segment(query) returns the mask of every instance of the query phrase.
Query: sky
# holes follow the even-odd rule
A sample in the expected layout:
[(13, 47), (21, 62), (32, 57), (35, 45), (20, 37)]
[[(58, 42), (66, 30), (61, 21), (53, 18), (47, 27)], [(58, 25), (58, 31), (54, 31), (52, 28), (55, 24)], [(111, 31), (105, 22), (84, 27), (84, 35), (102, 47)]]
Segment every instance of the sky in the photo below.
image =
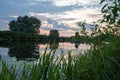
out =
[(34, 16), (41, 20), (42, 24), (40, 28), (41, 32), (41, 34), (49, 34), (49, 31), (53, 29), (55, 29), (59, 30), (60, 36), (74, 36), (75, 34), (75, 32), (80, 31), (80, 27), (79, 27), (75, 24), (78, 22), (85, 21), (86, 19), (87, 26), (90, 27), (92, 23), (93, 22), (101, 18), (100, 15), (102, 14), (100, 13), (101, 5), (99, 3), (100, 0), (0, 0), (0, 30), (8, 30), (9, 28), (8, 24), (11, 20), (15, 20), (18, 16), (23, 16), (25, 15)]

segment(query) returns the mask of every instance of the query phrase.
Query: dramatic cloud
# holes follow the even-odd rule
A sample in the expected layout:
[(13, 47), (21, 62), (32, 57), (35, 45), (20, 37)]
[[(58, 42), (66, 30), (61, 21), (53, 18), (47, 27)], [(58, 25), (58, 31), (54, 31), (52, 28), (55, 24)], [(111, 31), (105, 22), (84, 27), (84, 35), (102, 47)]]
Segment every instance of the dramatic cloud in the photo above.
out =
[(87, 6), (89, 3), (89, 5), (93, 3), (93, 2), (97, 2), (99, 0), (52, 0), (55, 6), (61, 6), (61, 7), (74, 5), (78, 5)]
[[(42, 22), (41, 30), (43, 30), (43, 32), (48, 32), (48, 30), (55, 29), (57, 29), (63, 33), (63, 31), (68, 31), (67, 33), (74, 33), (76, 31), (78, 31), (79, 27), (76, 26), (76, 22), (81, 21), (82, 21), (86, 20), (88, 24), (89, 24), (96, 20), (100, 18), (100, 6), (98, 0), (0, 0), (0, 30), (4, 30), (8, 29), (8, 25), (9, 21), (14, 19), (18, 16), (28, 15), (30, 16), (34, 16), (40, 19)], [(74, 31), (72, 32), (68, 32), (70, 31)]]

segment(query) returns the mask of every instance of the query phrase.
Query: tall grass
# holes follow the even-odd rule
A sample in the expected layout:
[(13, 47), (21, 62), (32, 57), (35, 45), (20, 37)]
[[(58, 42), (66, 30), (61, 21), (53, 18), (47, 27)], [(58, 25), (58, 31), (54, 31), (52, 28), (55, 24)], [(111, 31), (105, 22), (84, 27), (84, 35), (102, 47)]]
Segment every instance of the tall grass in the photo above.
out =
[(66, 57), (63, 55), (57, 57), (53, 54), (55, 54), (55, 50), (48, 53), (47, 52), (47, 47), (44, 53), (40, 58), (38, 62), (31, 64), (24, 64), (19, 68), (14, 67), (16, 66), (7, 66), (6, 62), (1, 58), (0, 59), (1, 65), (2, 63), (2, 68), (0, 71), (0, 80), (119, 80), (120, 78), (120, 41), (120, 37), (118, 36), (119, 37), (114, 37), (111, 41), (110, 39), (110, 44), (106, 44), (102, 45), (99, 49), (94, 48), (90, 50), (83, 55), (80, 54), (76, 55), (72, 55), (72, 52), (69, 52), (67, 57)]

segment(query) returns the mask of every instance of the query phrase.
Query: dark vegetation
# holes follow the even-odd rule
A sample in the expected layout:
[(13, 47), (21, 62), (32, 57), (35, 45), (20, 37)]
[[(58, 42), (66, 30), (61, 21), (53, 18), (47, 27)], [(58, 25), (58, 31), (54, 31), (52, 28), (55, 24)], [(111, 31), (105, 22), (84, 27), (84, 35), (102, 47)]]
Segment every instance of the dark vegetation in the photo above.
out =
[[(85, 54), (83, 55), (79, 54), (76, 56), (72, 55), (71, 51), (70, 53), (69, 51), (68, 56), (67, 58), (62, 55), (58, 57), (56, 57), (54, 56), (55, 52), (54, 50), (48, 53), (46, 52), (47, 48), (44, 53), (40, 58), (39, 56), (39, 63), (33, 64), (26, 64), (22, 65), (16, 70), (15, 66), (7, 66), (7, 65), (3, 59), (0, 59), (0, 60), (2, 64), (2, 68), (0, 74), (0, 79), (3, 80), (40, 80), (38, 79), (47, 80), (119, 80), (120, 78), (120, 41), (120, 36), (114, 36), (110, 41), (109, 39), (110, 44), (105, 44), (101, 46), (97, 47), (97, 46), (94, 47)], [(113, 41), (114, 39), (114, 43)]]
[(20, 43), (12, 46), (8, 46), (9, 49), (8, 54), (10, 57), (15, 57), (17, 61), (23, 60), (26, 61), (31, 61), (38, 60), (38, 59), (40, 55), (38, 54), (40, 54), (38, 50), (37, 44), (29, 43)]
[(9, 22), (9, 24), (10, 28), (9, 26), (10, 31), (19, 32), (32, 33), (39, 33), (39, 29), (41, 25), (41, 21), (35, 17), (23, 16), (24, 17), (20, 16), (15, 20), (13, 20)]
[[(72, 55), (72, 51), (68, 53), (67, 57), (63, 55), (57, 57), (56, 55), (55, 57), (55, 50), (49, 51), (51, 52), (47, 53), (47, 47), (44, 53), (40, 58), (39, 56), (39, 62), (31, 65), (32, 64), (28, 64), (22, 65), (21, 66), (17, 71), (15, 66), (7, 66), (6, 62), (1, 58), (0, 57), (0, 62), (2, 65), (0, 71), (0, 79), (3, 80), (120, 80), (120, 39), (119, 24), (120, 26), (119, 20), (120, 22), (120, 17), (118, 13), (120, 12), (120, 0), (101, 0), (101, 4), (104, 3), (106, 3), (105, 4), (102, 9), (102, 13), (104, 14), (103, 19), (100, 20), (100, 22), (104, 23), (104, 21), (107, 25), (104, 26), (108, 28), (101, 27), (104, 28), (103, 31), (99, 30), (101, 29), (99, 28), (94, 29), (92, 34), (90, 35), (92, 36), (87, 36), (85, 27), (85, 23), (80, 23), (81, 26), (82, 24), (82, 32), (84, 36), (79, 37), (79, 33), (77, 33), (76, 32), (75, 37), (68, 38), (62, 37), (57, 40), (64, 41), (69, 41), (74, 42), (74, 39), (80, 42), (81, 39), (88, 41), (89, 41), (94, 44), (89, 51), (84, 54), (85, 55), (80, 54), (76, 55)], [(4, 33), (7, 35), (3, 36), (4, 34), (1, 34), (2, 37), (0, 41), (6, 40), (8, 38), (7, 33), (11, 33), (13, 35), (11, 32), (8, 32)], [(53, 33), (54, 31), (58, 34), (58, 32), (54, 30), (50, 32), (52, 39), (54, 35)], [(42, 39), (43, 38), (35, 38), (35, 42), (37, 39), (38, 41)], [(48, 37), (48, 42), (51, 36), (45, 36)], [(100, 26), (98, 25), (102, 23), (99, 23), (97, 26), (102, 27)], [(33, 36), (39, 36), (34, 34)], [(14, 49), (14, 48), (15, 47), (11, 48)], [(0, 32), (3, 33), (5, 32)], [(32, 49), (34, 48), (29, 48)]]
[[(49, 34), (48, 36), (44, 35), (39, 35), (40, 33), (40, 29), (39, 29), (41, 25), (41, 21), (35, 17), (23, 16), (24, 17), (20, 16), (15, 20), (13, 20), (9, 22), (9, 31), (0, 31), (0, 41), (2, 45), (2, 43), (11, 44), (23, 42), (35, 42), (39, 43), (37, 42), (41, 43), (39, 42), (43, 43), (47, 43), (52, 42), (50, 43), (59, 42), (78, 42), (78, 43), (82, 42), (86, 42), (90, 41), (90, 37), (88, 36), (79, 36), (79, 32), (77, 36), (76, 35), (72, 37), (59, 37), (59, 33), (58, 30), (50, 30)], [(86, 30), (85, 28), (85, 24), (86, 23), (82, 24), (83, 28), (82, 33), (86, 35), (85, 30)]]
[(11, 31), (0, 31), (0, 40), (1, 42), (14, 43), (25, 42), (29, 42), (29, 41), (33, 42), (31, 41), (36, 42), (40, 41), (43, 42), (48, 42), (49, 40), (48, 41), (49, 37), (47, 36), (39, 35), (31, 33), (15, 32)]
[(50, 43), (59, 42), (72, 42), (73, 43), (78, 42), (79, 43), (84, 42), (89, 43), (91, 39), (89, 36), (79, 36), (75, 37), (77, 36), (69, 37), (59, 37), (59, 32), (56, 30), (51, 30), (49, 35), (40, 35), (32, 33), (17, 32), (9, 31), (0, 31), (0, 44), (2, 45), (4, 43), (7, 45), (11, 44), (11, 45), (15, 43), (15, 44), (18, 43), (27, 42), (42, 43), (47, 43), (52, 42)]

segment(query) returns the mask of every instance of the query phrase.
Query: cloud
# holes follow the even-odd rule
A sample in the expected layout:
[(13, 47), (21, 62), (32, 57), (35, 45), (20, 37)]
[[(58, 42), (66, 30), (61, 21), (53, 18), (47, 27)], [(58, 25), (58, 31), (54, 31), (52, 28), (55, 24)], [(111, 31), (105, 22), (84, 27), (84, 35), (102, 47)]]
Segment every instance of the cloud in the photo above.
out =
[(55, 6), (60, 6), (58, 7), (62, 6), (61, 7), (75, 5), (83, 5), (81, 6), (89, 5), (93, 2), (97, 1), (99, 0), (52, 0)]
[(47, 20), (47, 24), (49, 25), (41, 26), (42, 29), (47, 30), (57, 29), (58, 30), (64, 30), (62, 29), (67, 30), (71, 30), (76, 31), (80, 28), (74, 28), (69, 26), (62, 23), (60, 23), (54, 20), (48, 18)]
[(4, 10), (1, 8), (4, 13), (7, 12), (5, 13), (10, 12), (8, 13), (12, 14), (16, 12), (20, 13), (18, 14), (23, 14), (21, 13), (26, 14), (27, 12), (31, 12), (34, 11), (32, 12), (47, 13), (58, 13), (72, 10), (77, 9), (83, 9), (90, 5), (92, 5), (90, 6), (97, 4), (94, 2), (93, 4), (92, 2), (97, 0), (10, 0), (12, 1), (7, 0), (3, 1), (5, 0), (1, 0), (0, 7), (3, 5), (3, 8), (6, 10)]
[(8, 25), (9, 21), (14, 19), (18, 16), (23, 16), (25, 15), (34, 16), (38, 18), (42, 21), (43, 26), (41, 26), (41, 28), (47, 31), (53, 29), (57, 29), (63, 32), (64, 30), (69, 31), (67, 32), (73, 31), (74, 34), (74, 31), (78, 31), (79, 30), (79, 26), (78, 28), (75, 23), (79, 21), (83, 21), (85, 20), (89, 23), (98, 19), (100, 10), (99, 9), (100, 6), (99, 5), (98, 0), (1, 0), (0, 3), (0, 12), (1, 10), (0, 16), (3, 16), (1, 17), (0, 18), (0, 27), (1, 25), (0, 29), (8, 29)]
[(89, 9), (91, 5), (92, 6), (98, 5), (98, 4), (94, 2), (98, 0), (10, 0), (12, 1), (6, 0), (1, 0), (0, 7), (3, 7), (1, 8), (0, 9), (2, 11), (1, 14), (5, 15), (9, 14), (13, 15), (17, 14), (21, 15), (20, 14), (24, 15), (22, 14), (28, 14), (26, 13), (31, 12), (46, 13), (57, 13), (55, 14), (67, 11), (69, 11), (73, 10), (78, 9), (78, 10), (86, 8), (88, 6)]

